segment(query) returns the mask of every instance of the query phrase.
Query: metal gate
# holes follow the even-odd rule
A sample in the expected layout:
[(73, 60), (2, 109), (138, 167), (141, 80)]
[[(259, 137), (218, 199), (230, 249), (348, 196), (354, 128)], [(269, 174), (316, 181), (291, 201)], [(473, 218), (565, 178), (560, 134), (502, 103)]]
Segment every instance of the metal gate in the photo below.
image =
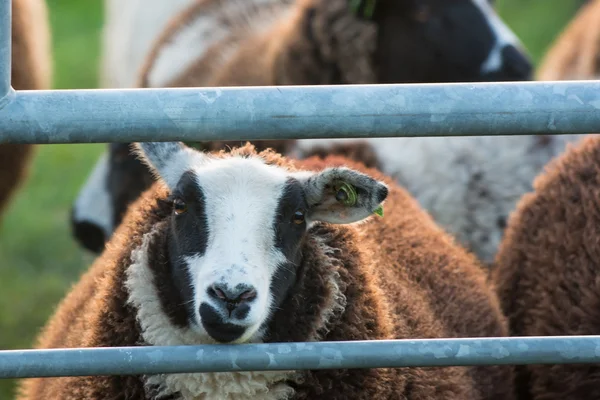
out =
[[(0, 0), (0, 143), (26, 143), (37, 144), (113, 142), (235, 140), (433, 136), (472, 136), (546, 134), (567, 134), (600, 132), (600, 81), (499, 83), (318, 86), (277, 87), (15, 91), (10, 87), (11, 27), (11, 0)], [(562, 337), (425, 339), (339, 342), (103, 348), (0, 351), (0, 378), (112, 375), (265, 370), (283, 370), (522, 364), (600, 363), (600, 335)]]

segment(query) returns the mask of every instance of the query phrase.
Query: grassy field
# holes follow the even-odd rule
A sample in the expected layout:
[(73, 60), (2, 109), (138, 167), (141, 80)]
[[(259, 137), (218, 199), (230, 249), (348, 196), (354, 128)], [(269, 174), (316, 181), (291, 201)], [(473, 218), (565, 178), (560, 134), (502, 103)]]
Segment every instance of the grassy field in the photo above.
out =
[[(103, 149), (103, 145), (49, 145), (39, 147), (29, 178), (10, 207), (0, 229), (0, 349), (29, 348), (37, 332), (65, 292), (93, 259), (82, 251), (71, 238), (68, 223), (68, 215), (71, 203), (97, 157)], [(51, 13), (55, 64), (54, 88), (92, 88), (97, 86), (99, 43), (102, 15), (101, 0), (48, 0)], [(501, 14), (521, 38), (537, 62), (560, 30), (573, 14), (578, 0), (497, 0), (497, 6)], [(0, 400), (12, 398), (12, 381), (0, 381)]]

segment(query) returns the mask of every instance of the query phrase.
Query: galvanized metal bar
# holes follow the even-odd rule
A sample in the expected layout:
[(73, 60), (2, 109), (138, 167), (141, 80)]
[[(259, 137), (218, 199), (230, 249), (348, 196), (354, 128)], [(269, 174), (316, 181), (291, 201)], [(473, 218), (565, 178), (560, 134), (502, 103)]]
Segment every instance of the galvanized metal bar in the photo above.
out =
[(12, 43), (11, 22), (12, 0), (0, 0), (0, 101), (10, 93), (11, 89), (11, 51)]
[(375, 341), (290, 343), (266, 344), (181, 346), (31, 350), (0, 351), (0, 378), (52, 377), (65, 376), (157, 374), (166, 373), (221, 372), (259, 370), (289, 370), (355, 368), (377, 368), (489, 365), (526, 364), (567, 364), (600, 363), (600, 336), (574, 336), (568, 337), (480, 338), (399, 340)]
[(11, 103), (0, 111), (0, 143), (69, 143), (158, 141), (243, 140), (309, 138), (505, 135), (586, 133), (600, 132), (600, 81), (580, 81), (576, 82), (536, 82), (326, 86), (140, 89), (118, 90), (87, 90), (18, 92)]

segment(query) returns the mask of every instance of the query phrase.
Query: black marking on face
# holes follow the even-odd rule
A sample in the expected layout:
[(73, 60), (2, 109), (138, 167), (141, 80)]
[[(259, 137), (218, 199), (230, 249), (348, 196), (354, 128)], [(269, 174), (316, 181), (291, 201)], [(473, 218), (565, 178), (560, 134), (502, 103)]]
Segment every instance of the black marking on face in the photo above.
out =
[(378, 41), (374, 62), (378, 69), (378, 82), (383, 83), (422, 83), (480, 81), (493, 79), (498, 81), (530, 79), (531, 66), (526, 57), (518, 51), (510, 51), (508, 59), (502, 61), (502, 66), (499, 71), (494, 72), (492, 77), (482, 74), (481, 69), (496, 43), (496, 36), (486, 17), (477, 5), (470, 0), (417, 0), (408, 2), (381, 2), (376, 11), (374, 19), (378, 26)]
[(376, 195), (376, 199), (377, 203), (382, 203), (387, 197), (389, 193), (389, 192), (388, 188), (384, 186), (379, 186)]
[(170, 209), (169, 203), (159, 199), (159, 206), (163, 210), (165, 215), (162, 229), (164, 229), (163, 234), (156, 235), (152, 240), (148, 247), (148, 266), (152, 270), (154, 277), (154, 282), (161, 304), (163, 312), (166, 314), (173, 325), (182, 328), (189, 326), (190, 316), (189, 309), (184, 306), (186, 302), (173, 276), (173, 268), (169, 252), (168, 217)]
[(302, 257), (301, 250), (307, 227), (306, 221), (299, 223), (301, 213), (306, 213), (308, 208), (303, 188), (300, 182), (295, 179), (289, 179), (286, 184), (279, 202), (275, 220), (273, 226), (275, 234), (275, 247), (280, 250), (285, 257), (287, 261), (279, 265), (275, 273), (272, 278), (270, 288), (273, 299), (272, 307), (278, 307), (283, 301), (295, 283), (297, 278), (298, 267), (301, 263)]
[(183, 174), (177, 186), (169, 198), (171, 202), (177, 201), (185, 203), (186, 209), (185, 213), (177, 214), (173, 208), (170, 223), (168, 246), (169, 250), (169, 257), (172, 268), (172, 275), (176, 288), (180, 293), (190, 316), (195, 315), (194, 304), (194, 294), (192, 286), (192, 279), (186, 263), (183, 257), (202, 256), (206, 251), (209, 232), (207, 221), (205, 196), (198, 183), (195, 175), (191, 170)]
[(248, 315), (252, 304), (256, 298), (257, 294), (256, 289), (252, 286), (244, 284), (239, 284), (232, 288), (226, 282), (211, 285), (207, 290), (207, 294), (212, 300), (212, 305), (206, 302), (202, 302), (199, 309), (202, 325), (212, 338), (223, 343), (230, 342), (239, 338), (245, 332), (246, 328), (227, 321), (237, 320), (242, 322)]
[(232, 288), (224, 282), (220, 284), (214, 284), (207, 289), (207, 293), (220, 308), (223, 312), (227, 313), (228, 318), (242, 320), (246, 318), (250, 310), (250, 305), (256, 297), (257, 293), (254, 287), (244, 284), (239, 284)]
[(208, 334), (216, 340), (222, 343), (229, 343), (239, 338), (245, 332), (246, 328), (244, 327), (229, 323), (224, 323), (220, 314), (211, 306), (206, 303), (202, 303), (200, 307), (200, 313), (202, 316), (202, 324)]

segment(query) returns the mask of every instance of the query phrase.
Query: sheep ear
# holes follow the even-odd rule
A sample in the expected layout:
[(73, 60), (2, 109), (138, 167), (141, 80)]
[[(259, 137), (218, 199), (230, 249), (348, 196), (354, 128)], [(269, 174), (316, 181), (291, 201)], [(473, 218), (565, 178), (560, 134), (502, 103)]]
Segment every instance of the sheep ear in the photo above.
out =
[(315, 174), (308, 173), (298, 177), (303, 184), (306, 197), (309, 208), (308, 217), (310, 221), (319, 221), (338, 224), (346, 224), (363, 220), (374, 213), (383, 216), (383, 201), (388, 197), (388, 188), (384, 183), (374, 179), (369, 176), (348, 168), (330, 168)]
[(137, 155), (150, 169), (156, 177), (162, 179), (172, 191), (174, 189), (182, 175), (194, 165), (197, 165), (202, 162), (204, 155), (186, 146), (181, 142), (142, 142), (133, 144), (133, 150)]

